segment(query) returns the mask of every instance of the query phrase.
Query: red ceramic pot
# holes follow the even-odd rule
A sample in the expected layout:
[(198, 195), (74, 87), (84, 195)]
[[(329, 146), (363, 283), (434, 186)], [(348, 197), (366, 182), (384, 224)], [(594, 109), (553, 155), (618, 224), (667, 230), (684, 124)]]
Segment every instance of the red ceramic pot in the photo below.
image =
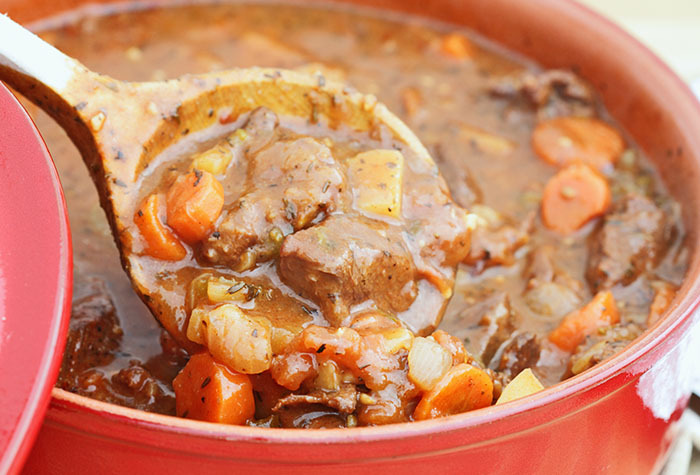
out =
[[(56, 389), (42, 429), (26, 467), (27, 473), (229, 473), (249, 470), (253, 473), (371, 473), (406, 472), (443, 473), (462, 472), (485, 473), (647, 473), (659, 471), (674, 439), (675, 425), (689, 398), (693, 358), (692, 341), (700, 292), (700, 255), (695, 247), (700, 221), (700, 107), (686, 86), (658, 59), (619, 28), (573, 2), (560, 0), (531, 0), (525, 3), (507, 0), (409, 0), (383, 1), (361, 0), (357, 3), (389, 8), (463, 24), (550, 67), (574, 68), (598, 88), (611, 114), (634, 137), (659, 168), (666, 183), (683, 206), (691, 249), (689, 273), (669, 316), (614, 358), (554, 387), (518, 401), (444, 419), (372, 428), (314, 431), (268, 429), (214, 425), (141, 412), (98, 402)], [(45, 1), (3, 0), (19, 20), (28, 20), (72, 6), (80, 0)]]
[(27, 113), (8, 89), (0, 83), (0, 474), (19, 472), (38, 432), (61, 361), (61, 349), (66, 336), (70, 313), (72, 278), (72, 256), (67, 212), (57, 173), (45, 144)]

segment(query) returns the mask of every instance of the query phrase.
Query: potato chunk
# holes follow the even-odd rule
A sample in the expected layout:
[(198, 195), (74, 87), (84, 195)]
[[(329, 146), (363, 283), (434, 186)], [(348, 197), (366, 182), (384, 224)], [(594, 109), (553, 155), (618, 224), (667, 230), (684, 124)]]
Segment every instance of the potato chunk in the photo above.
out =
[(527, 368), (519, 373), (503, 390), (496, 404), (501, 404), (530, 395), (544, 389), (542, 384), (534, 374), (530, 368)]
[(378, 149), (360, 153), (348, 160), (348, 171), (354, 192), (354, 202), (356, 207), (366, 212), (397, 218), (401, 217), (403, 171), (404, 167), (404, 156), (396, 150), (388, 150)]

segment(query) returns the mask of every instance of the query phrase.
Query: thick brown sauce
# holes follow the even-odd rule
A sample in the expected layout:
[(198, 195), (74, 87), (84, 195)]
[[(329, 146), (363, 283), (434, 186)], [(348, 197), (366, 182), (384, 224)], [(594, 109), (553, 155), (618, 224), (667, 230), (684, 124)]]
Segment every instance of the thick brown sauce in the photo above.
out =
[[(542, 188), (556, 170), (535, 156), (529, 142), (536, 118), (532, 112), (510, 109), (506, 101), (493, 99), (485, 92), (493, 77), (528, 69), (536, 72), (538, 67), (465, 32), (479, 47), (474, 60), (458, 61), (439, 53), (440, 37), (454, 28), (410, 17), (393, 17), (365, 12), (290, 6), (234, 5), (190, 6), (61, 19), (39, 26), (43, 37), (93, 70), (124, 80), (159, 80), (180, 75), (235, 67), (266, 66), (293, 68), (315, 63), (324, 64), (326, 75), (336, 75), (361, 91), (374, 94), (407, 122), (436, 158), (457, 202), (469, 208), (475, 201), (492, 207), (517, 225), (538, 209)], [(182, 360), (161, 356), (161, 329), (134, 292), (119, 263), (118, 254), (89, 176), (77, 152), (59, 128), (44, 115), (31, 108), (57, 164), (66, 195), (72, 228), (75, 262), (75, 300), (86, 295), (95, 276), (105, 282), (115, 304), (124, 335), (112, 361), (96, 369), (109, 378), (136, 358), (154, 375), (163, 394), (172, 396), (171, 380)], [(543, 318), (528, 310), (521, 297), (526, 250), (541, 244), (555, 245), (554, 261), (573, 278), (585, 283), (586, 239), (593, 227), (592, 223), (567, 239), (545, 229), (536, 217), (531, 241), (517, 253), (515, 265), (491, 268), (478, 275), (464, 265), (459, 271), (455, 293), (441, 326), (449, 330), (468, 327), (478, 334), (477, 321), (467, 322), (457, 319), (462, 310), (495, 289), (511, 293), (511, 303), (523, 317), (519, 328), (542, 335), (552, 330), (559, 321)], [(668, 200), (665, 190), (645, 159), (639, 157), (632, 171), (612, 177), (613, 185), (631, 181), (658, 200)], [(486, 154), (465, 134), (463, 126), (476, 127), (511, 141), (514, 150), (506, 154)], [(678, 285), (686, 269), (682, 259), (678, 259), (680, 237), (674, 239), (656, 275)], [(557, 382), (565, 371), (566, 358), (557, 350), (546, 347), (539, 364), (541, 376), (546, 384)], [(649, 296), (641, 304), (622, 307), (622, 320), (643, 323), (648, 312)], [(127, 397), (110, 400), (162, 412), (172, 412), (172, 403), (143, 405)], [(406, 89), (419, 93), (422, 104), (414, 115), (405, 101)], [(635, 284), (628, 289), (616, 287), (614, 294), (622, 302), (635, 292), (649, 293)], [(94, 386), (78, 391), (99, 397)], [(584, 303), (592, 294), (584, 287)]]

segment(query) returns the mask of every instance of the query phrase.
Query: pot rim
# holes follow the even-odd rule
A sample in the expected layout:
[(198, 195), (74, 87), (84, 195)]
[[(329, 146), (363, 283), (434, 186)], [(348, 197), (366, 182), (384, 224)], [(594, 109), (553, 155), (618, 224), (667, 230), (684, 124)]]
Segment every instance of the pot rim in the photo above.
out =
[[(686, 275), (698, 274), (694, 280), (685, 279), (668, 314), (629, 345), (609, 359), (584, 372), (529, 396), (504, 404), (437, 419), (381, 426), (318, 430), (280, 429), (228, 425), (185, 419), (173, 416), (151, 413), (96, 400), (57, 388), (52, 391), (52, 404), (104, 415), (132, 425), (147, 424), (149, 428), (168, 433), (228, 440), (244, 440), (251, 443), (276, 444), (334, 444), (366, 442), (399, 438), (403, 439), (472, 428), (480, 425), (501, 423), (511, 417), (567, 399), (601, 385), (644, 357), (653, 354), (644, 370), (664, 355), (658, 350), (662, 343), (676, 342), (693, 323), (692, 318), (700, 307), (700, 252), (694, 250)], [(595, 26), (597, 32), (608, 40), (624, 45), (629, 57), (639, 61), (645, 60), (655, 65), (649, 73), (660, 81), (670, 85), (686, 100), (686, 107), (678, 111), (675, 122), (689, 124), (700, 131), (700, 103), (687, 85), (657, 56), (647, 47), (616, 24), (599, 14), (573, 0), (537, 0), (542, 7), (578, 17), (580, 22)], [(549, 419), (540, 418), (510, 434), (538, 425), (545, 424)], [(700, 135), (690, 153), (700, 157)]]

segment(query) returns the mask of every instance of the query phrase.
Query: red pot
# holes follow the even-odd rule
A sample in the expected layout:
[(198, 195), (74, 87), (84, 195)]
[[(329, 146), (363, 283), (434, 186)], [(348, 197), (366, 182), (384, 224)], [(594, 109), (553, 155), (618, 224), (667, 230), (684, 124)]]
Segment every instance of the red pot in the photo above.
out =
[[(700, 255), (694, 245), (700, 226), (700, 107), (686, 86), (648, 50), (614, 25), (573, 2), (558, 0), (531, 0), (525, 3), (506, 0), (386, 0), (382, 6), (465, 25), (548, 66), (576, 69), (596, 86), (611, 114), (624, 126), (657, 165), (670, 190), (682, 204), (692, 250), (688, 276), (668, 317), (615, 357), (578, 376), (522, 400), (443, 419), (382, 427), (319, 431), (279, 430), (215, 425), (140, 412), (94, 401), (56, 389), (40, 435), (26, 466), (26, 473), (226, 473), (247, 469), (257, 473), (385, 473), (391, 471), (446, 473), (464, 471), (479, 473), (646, 473), (660, 471), (674, 438), (675, 424), (688, 401), (693, 366), (693, 339), (700, 288)], [(27, 21), (69, 7), (80, 0), (47, 1), (3, 0), (12, 15)], [(361, 0), (357, 2), (376, 6), (377, 1)]]

